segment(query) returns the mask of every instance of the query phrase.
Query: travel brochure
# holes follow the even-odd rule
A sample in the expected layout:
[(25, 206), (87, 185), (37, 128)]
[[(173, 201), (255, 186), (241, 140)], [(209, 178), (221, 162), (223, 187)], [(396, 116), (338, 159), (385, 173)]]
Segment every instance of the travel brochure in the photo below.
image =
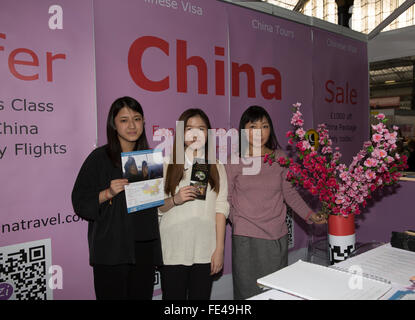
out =
[(121, 153), (121, 158), (123, 174), (123, 178), (128, 179), (129, 185), (125, 186), (125, 192), (128, 214), (149, 208), (164, 205), (163, 169), (163, 158), (162, 151), (156, 149), (154, 150), (144, 150)]

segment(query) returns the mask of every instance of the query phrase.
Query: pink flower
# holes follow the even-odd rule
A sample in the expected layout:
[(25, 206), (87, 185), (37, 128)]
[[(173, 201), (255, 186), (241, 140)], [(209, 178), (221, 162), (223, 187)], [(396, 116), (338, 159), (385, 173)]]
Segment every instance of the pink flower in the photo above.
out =
[(394, 132), (390, 134), (390, 139), (387, 139), (390, 145), (391, 143), (392, 145), (396, 143), (397, 135), (397, 134), (398, 133)]
[(323, 154), (332, 153), (333, 149), (332, 151), (332, 148), (328, 146), (329, 147), (324, 147), (322, 148), (322, 152)]
[(376, 148), (372, 153), (372, 156), (375, 158), (379, 159), (383, 158), (387, 156), (387, 152), (385, 150)]
[(293, 116), (291, 120), (291, 124), (297, 126), (302, 126), (304, 122), (302, 119), (302, 115), (300, 111), (297, 111), (297, 112), (293, 114)]
[(362, 195), (358, 195), (356, 200), (357, 200), (358, 203), (362, 203), (364, 201), (364, 197)]
[(395, 125), (393, 126), (393, 130), (397, 131), (398, 129), (399, 131), (399, 127)]
[(301, 126), (305, 123), (304, 122), (302, 119), (298, 119), (295, 124), (295, 125), (300, 126)]
[(311, 147), (310, 143), (307, 141), (301, 141), (296, 144), (297, 149), (298, 149), (303, 152), (306, 150), (310, 149)]
[(344, 199), (342, 198), (336, 198), (335, 203), (338, 205), (342, 204), (344, 201)]
[(365, 149), (371, 146), (372, 146), (372, 142), (371, 141), (368, 141), (364, 142), (363, 146)]
[(385, 119), (385, 115), (381, 113), (375, 116), (375, 118), (379, 120), (381, 120)]
[(366, 179), (368, 179), (370, 181), (374, 179), (375, 179), (376, 175), (373, 171), (369, 170), (367, 170), (365, 174)]
[(365, 166), (368, 167), (373, 167), (377, 166), (378, 162), (378, 160), (372, 158), (368, 158), (364, 163)]
[(382, 139), (382, 135), (380, 134), (375, 134), (372, 136), (372, 140), (377, 143), (381, 141)]
[(300, 128), (298, 129), (297, 129), (296, 133), (301, 139), (305, 136), (306, 132), (305, 133), (304, 129)]
[(380, 123), (376, 125), (372, 125), (372, 129), (379, 133), (382, 133), (383, 131), (383, 127), (385, 126), (381, 123)]

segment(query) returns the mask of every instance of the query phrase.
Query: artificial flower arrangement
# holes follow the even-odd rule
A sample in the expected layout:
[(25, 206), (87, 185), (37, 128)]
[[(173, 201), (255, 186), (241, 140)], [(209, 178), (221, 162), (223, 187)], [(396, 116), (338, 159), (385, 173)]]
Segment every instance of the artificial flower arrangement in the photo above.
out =
[[(317, 127), (318, 141), (313, 147), (310, 143), (308, 135), (303, 127), (304, 121), (300, 110), (301, 102), (294, 105), (293, 115), (291, 121), (295, 130), (287, 132), (288, 143), (295, 146), (298, 157), (297, 162), (288, 157), (282, 157), (277, 160), (280, 165), (288, 168), (287, 179), (294, 185), (303, 187), (313, 195), (318, 196), (322, 206), (321, 210), (323, 214), (342, 215), (346, 217), (351, 214), (360, 214), (360, 206), (365, 207), (373, 192), (377, 189), (397, 183), (402, 171), (407, 168), (406, 161), (406, 156), (396, 153), (396, 143), (398, 127), (394, 125), (391, 132), (385, 125), (387, 120), (382, 113), (375, 116), (379, 122), (372, 126), (373, 134), (370, 141), (364, 142), (362, 150), (355, 156), (349, 167), (339, 162), (341, 155), (337, 146), (333, 151), (332, 143), (325, 125), (321, 124)], [(275, 160), (269, 157), (265, 157), (263, 162)]]

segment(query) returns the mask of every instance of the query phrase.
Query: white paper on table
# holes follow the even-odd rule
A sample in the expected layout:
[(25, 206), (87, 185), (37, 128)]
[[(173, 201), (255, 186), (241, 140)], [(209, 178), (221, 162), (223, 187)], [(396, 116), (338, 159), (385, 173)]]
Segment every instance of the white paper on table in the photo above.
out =
[(278, 290), (270, 289), (262, 293), (249, 298), (246, 300), (304, 300), (304, 299)]
[(356, 275), (342, 271), (306, 262), (300, 260), (295, 263), (278, 271), (257, 280), (258, 284), (271, 288), (279, 290), (310, 300), (374, 300), (379, 299), (391, 289), (391, 285), (380, 281), (363, 277), (360, 276), (361, 286), (355, 286), (355, 279)]
[(361, 269), (364, 275), (380, 279), (384, 279), (395, 285), (402, 286), (409, 286), (413, 283), (409, 279), (415, 276), (415, 252), (413, 252), (392, 247), (389, 243), (366, 252), (336, 264), (336, 268), (347, 270), (351, 268), (356, 269)]

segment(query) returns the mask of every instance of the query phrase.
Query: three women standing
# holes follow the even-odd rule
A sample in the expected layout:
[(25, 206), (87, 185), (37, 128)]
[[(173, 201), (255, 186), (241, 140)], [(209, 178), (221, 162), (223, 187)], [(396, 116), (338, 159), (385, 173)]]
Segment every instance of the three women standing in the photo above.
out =
[[(208, 117), (201, 109), (187, 109), (178, 119), (184, 123), (184, 139), (175, 139), (171, 162), (164, 165), (164, 181), (165, 203), (158, 210), (162, 217), (158, 225), (157, 208), (146, 209), (138, 213), (128, 214), (124, 192), (124, 187), (129, 181), (123, 178), (121, 166), (121, 152), (149, 149), (145, 133), (143, 110), (137, 101), (129, 97), (118, 98), (112, 105), (107, 118), (107, 134), (108, 144), (92, 151), (82, 166), (71, 195), (75, 213), (89, 222), (88, 233), (90, 263), (93, 267), (96, 299), (152, 299), (155, 267), (160, 265), (163, 299), (210, 299), (213, 275), (221, 271), (224, 260), (225, 225), (231, 205), (232, 239), (232, 266), (235, 299), (244, 299), (261, 292), (256, 283), (257, 279), (288, 265), (288, 249), (285, 202), (308, 223), (325, 223), (324, 219), (312, 211), (297, 192), (285, 178), (286, 170), (275, 163), (262, 165), (258, 175), (243, 175), (243, 163), (225, 166), (209, 158), (208, 131), (211, 127)], [(253, 106), (247, 109), (240, 120), (240, 158), (251, 157), (259, 152), (263, 158), (267, 154), (277, 159), (284, 154), (278, 146), (271, 119), (262, 107)], [(197, 188), (189, 184), (193, 166), (198, 159), (208, 164), (209, 177), (205, 200), (197, 199)], [(254, 144), (253, 129), (259, 129), (261, 133), (260, 143)], [(182, 146), (183, 154), (177, 152)]]

